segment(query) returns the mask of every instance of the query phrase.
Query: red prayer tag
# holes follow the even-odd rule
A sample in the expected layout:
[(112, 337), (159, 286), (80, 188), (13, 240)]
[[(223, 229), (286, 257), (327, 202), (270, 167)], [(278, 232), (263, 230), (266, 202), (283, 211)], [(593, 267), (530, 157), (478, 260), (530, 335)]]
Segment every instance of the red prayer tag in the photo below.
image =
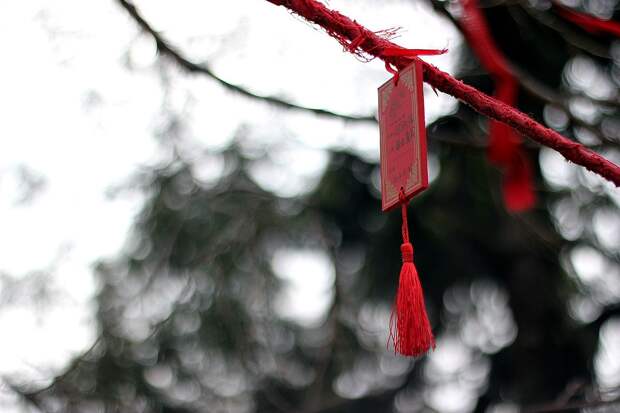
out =
[(379, 88), (379, 109), (378, 113), (380, 132), (380, 147), (382, 210), (387, 211), (400, 204), (399, 193), (402, 187), (407, 200), (428, 187), (427, 157), (422, 80), (422, 67), (420, 61), (416, 61), (399, 72), (398, 81), (391, 79)]

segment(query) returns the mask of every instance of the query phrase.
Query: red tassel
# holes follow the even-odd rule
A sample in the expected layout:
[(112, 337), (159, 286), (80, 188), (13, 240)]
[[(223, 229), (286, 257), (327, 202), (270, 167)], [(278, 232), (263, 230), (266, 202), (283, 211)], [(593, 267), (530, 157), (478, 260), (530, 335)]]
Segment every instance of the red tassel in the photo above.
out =
[(401, 200), (403, 219), (403, 238), (404, 242), (401, 246), (403, 264), (401, 269), (399, 283), (395, 305), (390, 320), (390, 339), (393, 343), (395, 352), (408, 356), (418, 356), (424, 354), (431, 348), (435, 349), (435, 341), (426, 312), (424, 298), (416, 267), (413, 262), (413, 246), (409, 241), (406, 210), (406, 201), (401, 191)]

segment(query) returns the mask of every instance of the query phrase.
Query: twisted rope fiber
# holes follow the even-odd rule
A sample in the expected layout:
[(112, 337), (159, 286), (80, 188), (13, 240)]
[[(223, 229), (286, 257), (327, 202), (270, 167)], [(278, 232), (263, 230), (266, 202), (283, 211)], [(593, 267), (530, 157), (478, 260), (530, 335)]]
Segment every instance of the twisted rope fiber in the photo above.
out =
[[(432, 65), (422, 61), (424, 80), (435, 89), (450, 95), (469, 105), (478, 112), (492, 119), (505, 123), (524, 135), (544, 146), (551, 148), (562, 154), (566, 159), (580, 165), (614, 183), (616, 187), (620, 187), (620, 167), (580, 144), (570, 140), (537, 122), (518, 110), (467, 85)], [(396, 56), (386, 51), (403, 48), (336, 11), (328, 9), (325, 5), (315, 0), (266, 0), (276, 5), (283, 6), (307, 20), (320, 26), (331, 36), (337, 39), (348, 50), (356, 54), (365, 53), (402, 69), (412, 62), (412, 57)], [(351, 43), (358, 48), (351, 50)]]

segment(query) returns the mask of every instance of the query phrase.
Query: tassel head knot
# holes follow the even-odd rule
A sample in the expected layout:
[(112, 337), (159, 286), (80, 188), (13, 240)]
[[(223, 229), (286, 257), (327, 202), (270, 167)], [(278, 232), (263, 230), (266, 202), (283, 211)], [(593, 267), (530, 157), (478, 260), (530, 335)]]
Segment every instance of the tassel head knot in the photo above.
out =
[(413, 262), (413, 248), (412, 244), (407, 242), (408, 243), (403, 243), (401, 246), (401, 250), (403, 264), (408, 262), (411, 263)]

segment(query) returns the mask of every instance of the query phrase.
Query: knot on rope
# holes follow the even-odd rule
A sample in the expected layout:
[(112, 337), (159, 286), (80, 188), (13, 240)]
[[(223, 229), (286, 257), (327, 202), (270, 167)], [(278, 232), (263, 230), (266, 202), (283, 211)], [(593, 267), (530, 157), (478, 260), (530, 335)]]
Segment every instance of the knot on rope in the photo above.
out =
[[(348, 44), (344, 46), (346, 50), (353, 54), (356, 54), (360, 46), (368, 37), (365, 32), (366, 31), (360, 30), (360, 32), (358, 36)], [(354, 23), (356, 23), (357, 24), (358, 23), (354, 21)]]
[[(394, 81), (395, 87), (398, 83), (399, 77), (399, 66), (395, 64), (396, 60), (394, 59), (403, 58), (410, 60), (410, 61), (416, 59), (420, 56), (439, 55), (446, 53), (448, 49), (410, 49), (399, 47), (385, 47), (382, 52), (382, 57), (384, 58), (386, 70), (394, 76)], [(397, 68), (395, 69), (391, 66), (393, 65)], [(385, 59), (386, 57), (392, 59)]]
[(412, 244), (408, 242), (401, 244), (401, 252), (403, 264), (408, 262), (412, 263), (413, 261), (413, 252), (414, 252)]

